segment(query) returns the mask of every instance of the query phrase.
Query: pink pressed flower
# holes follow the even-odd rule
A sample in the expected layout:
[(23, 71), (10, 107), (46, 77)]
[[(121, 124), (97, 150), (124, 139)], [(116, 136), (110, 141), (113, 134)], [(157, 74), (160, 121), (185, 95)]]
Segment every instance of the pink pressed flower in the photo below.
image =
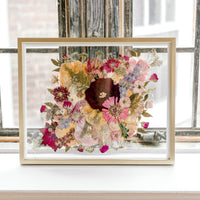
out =
[(152, 82), (157, 82), (158, 81), (158, 77), (156, 73), (155, 73), (151, 75), (150, 80), (154, 81)]
[(129, 108), (131, 103), (130, 98), (126, 97), (122, 97), (119, 102), (120, 106), (123, 108)]
[(83, 152), (85, 150), (83, 148), (79, 148), (77, 149), (79, 152)]
[(134, 58), (130, 58), (129, 61), (129, 65), (128, 72), (131, 73), (132, 73), (136, 65), (136, 60)]
[(77, 141), (84, 146), (88, 147), (96, 145), (100, 142), (99, 141), (96, 137), (94, 140), (93, 136), (92, 138), (90, 133), (89, 135), (89, 130), (91, 134), (92, 130), (94, 133), (94, 129), (90, 130), (88, 129), (86, 134), (83, 134), (83, 130), (85, 126), (86, 120), (84, 118), (76, 125), (75, 130), (74, 136)]
[(102, 72), (104, 69), (107, 73), (114, 72), (114, 68), (116, 68), (120, 65), (120, 61), (116, 59), (108, 59), (106, 63), (104, 63), (104, 65), (100, 68)]
[(64, 53), (63, 58), (67, 58), (67, 55), (65, 54)]
[(138, 107), (134, 110), (134, 114), (136, 118), (137, 117), (141, 115), (143, 111), (145, 106), (144, 105), (144, 101), (141, 101), (138, 105)]
[(133, 91), (134, 93), (138, 93), (140, 96), (142, 92), (143, 93), (145, 91), (144, 86), (144, 82), (143, 82), (139, 80), (137, 80), (136, 82), (135, 80), (133, 87)]
[(129, 130), (128, 135), (128, 137), (131, 137), (136, 134), (136, 131), (134, 130)]
[(111, 137), (113, 141), (115, 141), (119, 142), (122, 137), (121, 131), (115, 131), (111, 132)]
[(143, 128), (147, 129), (149, 126), (149, 122), (145, 122), (147, 123), (143, 124)]
[(152, 101), (147, 101), (145, 105), (145, 106), (148, 110), (149, 108), (153, 108), (153, 104)]
[(112, 122), (117, 123), (118, 119), (120, 122), (122, 119), (125, 120), (127, 116), (129, 111), (128, 108), (122, 108), (120, 104), (116, 101), (118, 101), (118, 98), (112, 97), (111, 97), (108, 99), (102, 104), (104, 108), (102, 109), (103, 113), (103, 117), (110, 123)]
[(149, 66), (147, 62), (144, 60), (141, 59), (137, 62), (138, 63), (136, 64), (141, 66), (141, 71), (144, 71), (142, 72), (147, 71), (149, 70)]
[(127, 56), (123, 56), (123, 60), (128, 61), (129, 61), (130, 58)]
[(106, 153), (104, 152), (108, 151), (109, 147), (108, 145), (103, 145), (100, 150), (101, 153)]
[(69, 107), (73, 104), (71, 102), (67, 101), (66, 100), (63, 104), (64, 109), (65, 107)]
[(51, 82), (52, 84), (56, 84), (54, 83), (58, 82), (58, 77), (56, 75), (52, 75)]
[(46, 106), (44, 105), (42, 105), (40, 109), (40, 111), (41, 113), (46, 111)]

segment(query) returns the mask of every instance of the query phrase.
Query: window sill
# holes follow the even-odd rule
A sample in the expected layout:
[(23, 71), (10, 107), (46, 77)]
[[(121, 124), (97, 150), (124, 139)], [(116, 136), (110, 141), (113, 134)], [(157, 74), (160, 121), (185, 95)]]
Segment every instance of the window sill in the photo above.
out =
[(1, 154), (0, 156), (0, 199), (9, 199), (4, 195), (8, 195), (10, 199), (24, 199), (28, 196), (34, 199), (54, 199), (56, 195), (57, 200), (66, 198), (73, 199), (97, 199), (130, 199), (134, 197), (138, 197), (135, 199), (160, 199), (200, 199), (200, 186), (199, 182), (200, 178), (200, 154), (176, 154), (176, 162), (174, 166), (79, 166), (70, 165), (68, 166), (42, 165), (33, 166), (29, 165), (25, 166), (21, 166), (19, 162), (19, 154)]

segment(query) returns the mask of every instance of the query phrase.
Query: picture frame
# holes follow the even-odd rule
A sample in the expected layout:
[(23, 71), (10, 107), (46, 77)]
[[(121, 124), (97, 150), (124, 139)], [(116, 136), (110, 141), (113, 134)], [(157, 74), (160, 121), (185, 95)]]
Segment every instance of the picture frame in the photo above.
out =
[[(18, 38), (18, 69), (19, 91), (19, 121), (20, 143), (20, 164), (61, 164), (102, 165), (173, 165), (175, 158), (175, 73), (176, 51), (176, 42), (175, 38)], [(158, 101), (154, 110), (155, 116), (158, 122), (151, 121), (158, 127), (154, 130), (154, 128), (150, 129), (154, 137), (157, 133), (155, 130), (164, 130), (166, 138), (160, 147), (158, 144), (148, 140), (147, 135), (150, 137), (150, 133), (142, 138), (147, 138), (147, 143), (143, 140), (139, 139), (139, 142), (132, 146), (132, 142), (128, 141), (125, 149), (121, 150), (117, 147), (105, 153), (101, 154), (96, 150), (96, 146), (93, 148), (94, 154), (91, 154), (85, 151), (82, 154), (73, 150), (70, 152), (60, 149), (56, 152), (48, 150), (43, 149), (31, 151), (28, 142), (28, 131), (37, 129), (30, 126), (29, 125), (29, 120), (31, 124), (33, 115), (29, 115), (29, 100), (27, 100), (33, 93), (28, 91), (30, 77), (34, 77), (34, 71), (29, 66), (32, 62), (36, 62), (39, 67), (41, 65), (37, 63), (43, 56), (45, 52), (57, 53), (56, 56), (61, 59), (66, 52), (72, 55), (73, 51), (77, 50), (81, 53), (86, 51), (88, 54), (95, 55), (94, 49), (99, 52), (99, 49), (105, 53), (105, 58), (111, 52), (113, 57), (115, 52), (119, 58), (123, 60), (128, 53), (132, 52), (131, 55), (138, 56), (142, 53), (147, 56), (150, 49), (156, 49), (158, 54), (163, 54), (165, 68), (159, 68), (161, 76), (165, 77), (164, 81), (160, 80), (159, 84), (159, 88), (164, 88), (165, 94), (158, 94), (162, 97), (162, 101)], [(39, 84), (43, 82), (44, 76), (38, 76), (40, 79)], [(41, 95), (38, 95), (35, 102), (39, 101)], [(43, 86), (40, 84), (36, 86), (38, 90)], [(37, 49), (42, 49), (37, 55)], [(55, 60), (59, 65), (59, 60)], [(43, 127), (38, 127), (39, 131)], [(98, 143), (97, 147), (101, 150)], [(26, 56), (33, 54), (35, 56)], [(163, 123), (164, 127), (160, 128)], [(66, 59), (68, 59), (68, 55), (66, 55)], [(51, 56), (48, 60), (52, 60)], [(36, 73), (40, 73), (39, 69)], [(33, 86), (31, 90), (35, 90)], [(104, 117), (104, 120), (109, 118)], [(164, 109), (163, 113), (160, 112)]]

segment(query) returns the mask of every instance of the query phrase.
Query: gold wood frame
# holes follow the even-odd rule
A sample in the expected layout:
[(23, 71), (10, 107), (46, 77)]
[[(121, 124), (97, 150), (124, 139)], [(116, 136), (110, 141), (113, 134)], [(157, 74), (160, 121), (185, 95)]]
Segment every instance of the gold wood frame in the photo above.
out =
[[(120, 165), (170, 165), (174, 164), (175, 154), (175, 73), (176, 51), (176, 38), (18, 38), (18, 65), (19, 87), (19, 120), (20, 142), (20, 160), (21, 164), (87, 164), (99, 164), (104, 165), (106, 164), (113, 165), (117, 164)], [(25, 104), (24, 99), (25, 95), (24, 86), (24, 75), (25, 77), (24, 68), (24, 62), (23, 64), (24, 56), (24, 44), (33, 44), (35, 43), (47, 44), (60, 43), (76, 43), (80, 46), (90, 46), (91, 43), (100, 45), (105, 46), (104, 43), (110, 43), (110, 46), (119, 44), (128, 46), (132, 43), (157, 44), (164, 44), (168, 45), (169, 53), (168, 52), (169, 58), (169, 83), (168, 104), (169, 108), (168, 112), (169, 120), (169, 127), (167, 127), (169, 131), (169, 139), (168, 152), (169, 158), (160, 160), (159, 159), (149, 160), (150, 159), (145, 160), (139, 159), (140, 160), (122, 159), (25, 159), (24, 144), (25, 129), (26, 125), (24, 120), (25, 116)]]

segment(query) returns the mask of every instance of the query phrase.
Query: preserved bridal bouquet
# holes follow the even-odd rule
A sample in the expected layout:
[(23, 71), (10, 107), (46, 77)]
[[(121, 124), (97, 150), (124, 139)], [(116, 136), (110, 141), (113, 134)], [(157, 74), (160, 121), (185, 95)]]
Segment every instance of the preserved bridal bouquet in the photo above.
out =
[(149, 121), (142, 121), (143, 117), (151, 117), (147, 110), (153, 106), (150, 96), (152, 89), (148, 87), (149, 82), (158, 82), (158, 77), (156, 73), (150, 74), (150, 68), (156, 65), (162, 65), (154, 50), (150, 53), (154, 55), (155, 59), (150, 63), (140, 58), (140, 52), (129, 51), (131, 56), (120, 56), (116, 58), (101, 59), (102, 53), (96, 53), (97, 56), (89, 59), (85, 53), (79, 55), (81, 59), (73, 60), (71, 56), (63, 55), (63, 63), (59, 60), (51, 60), (56, 67), (53, 72), (51, 81), (54, 87), (47, 89), (52, 97), (52, 101), (47, 102), (42, 105), (40, 111), (45, 117), (46, 122), (45, 127), (41, 129), (43, 135), (41, 144), (50, 146), (54, 151), (65, 146), (66, 152), (71, 148), (75, 148), (80, 152), (87, 151), (92, 152), (95, 148), (99, 149), (102, 154), (108, 150), (113, 148), (119, 143), (132, 137), (138, 132), (145, 133), (149, 125)]

